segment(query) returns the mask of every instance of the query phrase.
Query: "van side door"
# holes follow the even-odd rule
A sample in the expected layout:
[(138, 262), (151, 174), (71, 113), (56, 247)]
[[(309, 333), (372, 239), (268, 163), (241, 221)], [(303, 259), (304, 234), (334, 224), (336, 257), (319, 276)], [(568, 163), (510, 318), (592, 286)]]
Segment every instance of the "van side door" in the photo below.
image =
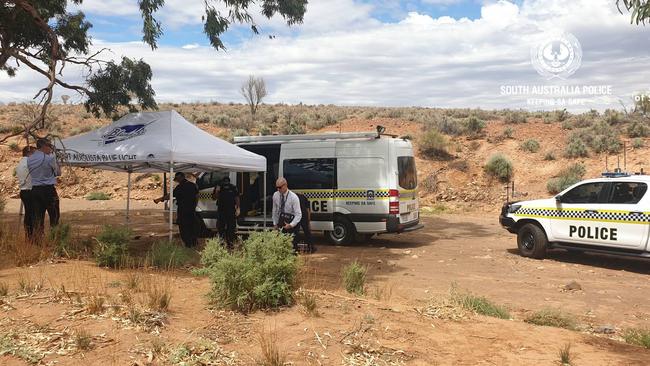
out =
[(281, 175), (287, 180), (289, 189), (293, 191), (302, 193), (310, 200), (311, 222), (311, 228), (315, 231), (332, 231), (335, 208), (334, 193), (337, 187), (337, 162), (335, 155), (333, 142), (313, 142), (309, 143), (287, 143), (282, 145), (280, 160)]

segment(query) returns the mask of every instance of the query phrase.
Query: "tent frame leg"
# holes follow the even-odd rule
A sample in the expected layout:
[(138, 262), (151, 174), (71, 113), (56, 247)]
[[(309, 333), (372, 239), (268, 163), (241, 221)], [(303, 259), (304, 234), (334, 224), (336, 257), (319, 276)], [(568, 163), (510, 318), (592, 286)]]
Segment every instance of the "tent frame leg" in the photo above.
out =
[(266, 200), (267, 194), (267, 173), (266, 171), (264, 172), (263, 185), (263, 229), (266, 230), (267, 226), (267, 198)]
[(127, 187), (127, 191), (126, 212), (126, 222), (127, 226), (129, 225), (130, 221), (130, 198), (132, 186), (131, 177), (131, 173), (129, 170), (128, 174)]
[(173, 238), (173, 219), (174, 207), (173, 202), (174, 198), (172, 186), (173, 186), (173, 179), (174, 173), (173, 160), (170, 165), (169, 180), (169, 233), (168, 240), (169, 238), (169, 243), (171, 243)]

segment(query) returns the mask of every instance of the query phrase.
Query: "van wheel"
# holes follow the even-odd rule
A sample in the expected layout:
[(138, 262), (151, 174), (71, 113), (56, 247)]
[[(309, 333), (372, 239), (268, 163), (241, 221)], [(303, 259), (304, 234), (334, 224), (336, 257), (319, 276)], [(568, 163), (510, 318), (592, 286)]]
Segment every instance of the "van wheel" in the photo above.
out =
[(548, 242), (545, 232), (538, 225), (528, 223), (521, 227), (518, 232), (517, 238), (518, 248), (521, 256), (539, 259), (545, 258)]
[(354, 226), (350, 221), (344, 218), (340, 217), (335, 217), (333, 225), (335, 230), (331, 231), (328, 231), (326, 235), (331, 242), (336, 245), (345, 245), (351, 243), (354, 239), (356, 234)]

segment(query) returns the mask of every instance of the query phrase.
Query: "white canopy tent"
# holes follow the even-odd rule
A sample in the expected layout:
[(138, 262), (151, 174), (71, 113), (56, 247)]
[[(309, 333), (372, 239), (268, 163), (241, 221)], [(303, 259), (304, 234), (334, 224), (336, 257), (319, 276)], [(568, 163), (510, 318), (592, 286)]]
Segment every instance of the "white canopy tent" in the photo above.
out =
[[(129, 213), (131, 182), (131, 172), (169, 172), (170, 202), (173, 202), (172, 180), (175, 172), (231, 171), (240, 172), (264, 172), (264, 186), (266, 186), (266, 158), (243, 149), (218, 138), (194, 126), (175, 111), (151, 112), (132, 113), (107, 126), (89, 132), (64, 139), (55, 143), (65, 165), (128, 172), (127, 209), (127, 221)], [(173, 220), (169, 214), (169, 235), (171, 240)], [(266, 218), (266, 200), (264, 206), (264, 215)]]

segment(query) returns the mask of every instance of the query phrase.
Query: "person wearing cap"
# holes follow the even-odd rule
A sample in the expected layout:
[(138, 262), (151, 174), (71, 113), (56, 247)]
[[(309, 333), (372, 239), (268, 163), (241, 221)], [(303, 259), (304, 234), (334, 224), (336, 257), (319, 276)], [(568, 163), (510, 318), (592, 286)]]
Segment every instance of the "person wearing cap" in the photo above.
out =
[(36, 150), (28, 157), (27, 164), (32, 185), (33, 218), (34, 234), (41, 236), (44, 234), (44, 224), (46, 211), (48, 212), (50, 221), (51, 228), (59, 224), (59, 198), (55, 186), (57, 182), (57, 177), (62, 174), (57, 163), (53, 145), (46, 139), (38, 139), (36, 142)]
[(16, 168), (16, 177), (17, 175), (20, 191), (20, 196), (24, 209), (24, 219), (23, 221), (26, 235), (30, 240), (33, 236), (34, 211), (32, 193), (32, 181), (29, 173), (28, 158), (34, 151), (36, 147), (30, 146), (25, 146), (22, 150), (22, 157)]
[(288, 183), (286, 179), (282, 177), (277, 179), (276, 184), (277, 192), (275, 192), (272, 198), (273, 205), (272, 214), (274, 229), (279, 229), (284, 233), (293, 234), (293, 244), (294, 252), (298, 252), (297, 242), (297, 238), (295, 234), (296, 228), (301, 221), (302, 215), (299, 198), (296, 194), (288, 189)]
[(212, 195), (212, 198), (217, 200), (217, 222), (219, 235), (226, 243), (228, 247), (232, 248), (236, 233), (236, 218), (240, 209), (240, 202), (239, 193), (236, 186), (230, 183), (230, 177), (224, 177), (220, 185), (214, 188)]
[[(199, 224), (196, 215), (196, 209), (198, 201), (198, 195), (199, 191), (197, 185), (193, 182), (187, 180), (185, 174), (178, 171), (175, 175), (174, 180), (177, 184), (173, 191), (173, 195), (176, 199), (177, 207), (177, 222), (181, 239), (186, 247), (194, 247), (198, 244)], [(169, 200), (169, 195), (166, 193), (163, 197), (154, 200), (155, 204), (165, 200)]]

